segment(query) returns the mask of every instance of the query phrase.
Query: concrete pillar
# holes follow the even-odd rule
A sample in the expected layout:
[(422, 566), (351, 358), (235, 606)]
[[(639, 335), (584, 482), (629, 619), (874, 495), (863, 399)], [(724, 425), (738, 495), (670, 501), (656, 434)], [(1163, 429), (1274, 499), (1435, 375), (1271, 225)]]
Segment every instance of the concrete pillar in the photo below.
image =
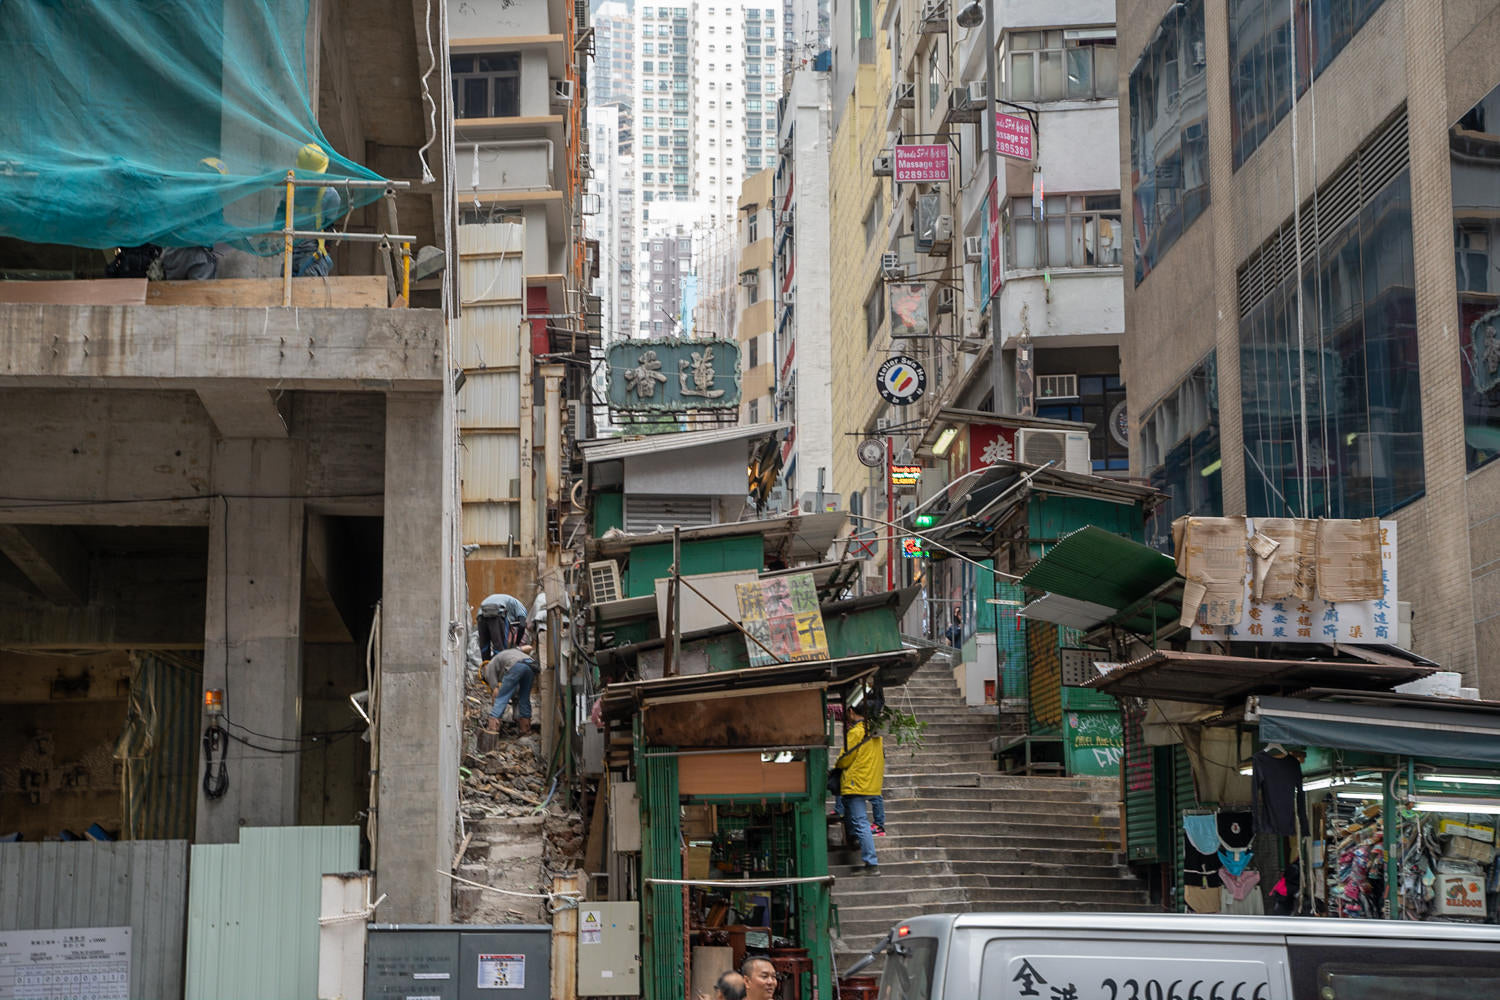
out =
[[(302, 673), (300, 632), (303, 570), (304, 503), (289, 498), (300, 481), (299, 451), (293, 442), (281, 440), (233, 439), (216, 442), (212, 471), (215, 490), (223, 495), (211, 503), (204, 634), (204, 688), (224, 690), (224, 708), (234, 734), (260, 747), (288, 748), (300, 734)], [(199, 783), (196, 834), (198, 843), (236, 843), (240, 826), (294, 826), (299, 795), (300, 755), (259, 749), (231, 739), (228, 748), (228, 791), (219, 799), (208, 799)]]
[(395, 922), (448, 922), (452, 885), (440, 872), (449, 872), (455, 845), (458, 767), (460, 678), (457, 661), (444, 656), (443, 580), (446, 566), (443, 524), (444, 439), (441, 400), (437, 394), (390, 394), (387, 399), (379, 724), (378, 829), (374, 863), (379, 892), (389, 894), (380, 919)]

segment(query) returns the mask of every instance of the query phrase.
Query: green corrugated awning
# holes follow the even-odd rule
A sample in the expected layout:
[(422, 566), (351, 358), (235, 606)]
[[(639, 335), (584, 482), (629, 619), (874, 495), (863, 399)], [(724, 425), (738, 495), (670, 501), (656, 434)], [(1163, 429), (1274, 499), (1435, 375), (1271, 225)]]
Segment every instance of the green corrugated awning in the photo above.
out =
[(1175, 561), (1150, 547), (1091, 525), (1072, 532), (1060, 540), (1019, 582), (1024, 586), (1118, 610), (1132, 605), (1176, 576)]

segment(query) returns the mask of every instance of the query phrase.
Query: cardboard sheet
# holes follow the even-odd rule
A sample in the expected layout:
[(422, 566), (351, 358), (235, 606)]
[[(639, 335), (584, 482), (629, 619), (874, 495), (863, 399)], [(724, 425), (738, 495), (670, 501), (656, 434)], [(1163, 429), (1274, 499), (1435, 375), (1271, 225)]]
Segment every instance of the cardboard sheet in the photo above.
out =
[[(1315, 594), (1317, 538), (1314, 521), (1285, 518), (1258, 518), (1253, 521), (1255, 534), (1250, 541), (1253, 568), (1252, 595), (1255, 600), (1277, 600), (1286, 598), (1311, 599)], [(1270, 549), (1269, 555), (1263, 557), (1260, 552)]]
[(1176, 559), (1178, 572), (1189, 582), (1184, 593), (1181, 622), (1185, 626), (1191, 626), (1195, 620), (1207, 625), (1236, 624), (1243, 616), (1247, 593), (1247, 538), (1244, 518), (1210, 518), (1188, 517), (1174, 522), (1174, 537), (1179, 540)]
[(1374, 518), (1359, 520), (1320, 519), (1317, 523), (1317, 595), (1321, 600), (1335, 602), (1380, 600), (1383, 594), (1380, 521)]

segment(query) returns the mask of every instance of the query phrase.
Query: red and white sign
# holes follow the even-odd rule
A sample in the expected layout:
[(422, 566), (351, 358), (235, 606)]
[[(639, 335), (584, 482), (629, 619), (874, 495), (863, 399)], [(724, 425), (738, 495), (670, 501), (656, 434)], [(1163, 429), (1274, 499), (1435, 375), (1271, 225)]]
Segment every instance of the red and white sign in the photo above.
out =
[(1015, 457), (1015, 429), (994, 425), (975, 424), (970, 426), (969, 441), (969, 462), (970, 470), (986, 467), (1002, 461), (1013, 461)]
[(1000, 113), (995, 113), (996, 143), (997, 152), (1002, 155), (1029, 161), (1033, 158), (1033, 140), (1030, 120), (1026, 117)]
[(893, 176), (896, 183), (918, 183), (945, 182), (949, 181), (949, 147), (945, 144), (898, 144), (894, 148)]
[(989, 273), (989, 286), (988, 293), (991, 299), (998, 295), (1003, 285), (1003, 271), (1001, 259), (1002, 229), (1000, 218), (999, 202), (996, 183), (992, 180), (988, 198)]

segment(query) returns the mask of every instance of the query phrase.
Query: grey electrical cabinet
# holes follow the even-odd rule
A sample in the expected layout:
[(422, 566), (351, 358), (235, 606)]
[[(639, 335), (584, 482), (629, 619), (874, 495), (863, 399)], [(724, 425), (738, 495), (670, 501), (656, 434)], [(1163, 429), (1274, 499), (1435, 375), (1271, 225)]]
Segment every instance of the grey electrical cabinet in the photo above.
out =
[(586, 902), (579, 903), (578, 976), (578, 996), (638, 996), (640, 992), (641, 940), (638, 902)]
[(550, 995), (551, 928), (544, 925), (427, 925), (371, 924), (367, 941), (365, 987), (365, 1000), (547, 1000)]

